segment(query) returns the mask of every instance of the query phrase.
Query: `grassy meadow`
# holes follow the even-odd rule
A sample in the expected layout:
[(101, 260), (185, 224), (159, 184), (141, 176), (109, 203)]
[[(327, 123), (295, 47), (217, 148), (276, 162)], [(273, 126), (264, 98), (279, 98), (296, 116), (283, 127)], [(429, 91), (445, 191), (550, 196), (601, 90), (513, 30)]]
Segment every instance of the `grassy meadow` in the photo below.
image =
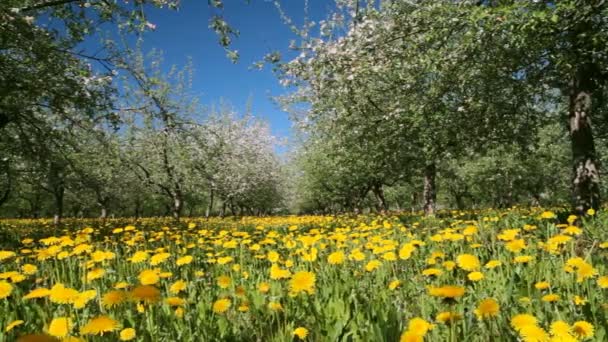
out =
[(515, 209), (500, 211), (442, 212), (433, 219), (407, 213), (384, 216), (307, 216), (223, 218), (186, 218), (178, 223), (169, 219), (66, 220), (62, 229), (44, 220), (0, 220), (0, 341), (420, 341), (607, 341), (608, 285), (608, 215), (591, 215), (581, 220), (560, 211)]

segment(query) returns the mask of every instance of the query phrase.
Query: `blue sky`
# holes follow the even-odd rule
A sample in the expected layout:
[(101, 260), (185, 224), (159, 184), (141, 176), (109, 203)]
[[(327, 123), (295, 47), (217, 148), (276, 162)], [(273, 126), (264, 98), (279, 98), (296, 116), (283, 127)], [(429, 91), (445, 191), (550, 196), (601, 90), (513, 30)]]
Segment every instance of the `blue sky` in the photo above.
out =
[[(240, 112), (244, 112), (249, 100), (254, 116), (263, 118), (270, 123), (273, 134), (278, 137), (287, 138), (291, 135), (291, 124), (287, 113), (283, 112), (273, 102), (271, 97), (283, 94), (287, 90), (281, 87), (269, 67), (261, 71), (250, 69), (253, 63), (260, 60), (266, 53), (276, 50), (289, 54), (288, 48), (290, 40), (297, 38), (282, 21), (273, 3), (263, 0), (253, 0), (248, 4), (243, 0), (225, 0), (224, 18), (241, 33), (233, 42), (231, 48), (239, 51), (240, 58), (237, 64), (233, 64), (226, 56), (225, 51), (219, 46), (217, 36), (208, 26), (209, 20), (216, 11), (207, 5), (207, 1), (197, 0), (183, 0), (179, 11), (152, 9), (149, 13), (149, 21), (157, 26), (154, 32), (145, 33), (144, 50), (155, 48), (164, 51), (166, 68), (174, 64), (182, 66), (186, 63), (188, 56), (192, 58), (194, 69), (193, 91), (200, 96), (201, 102), (205, 105), (217, 104), (222, 98)], [(282, 0), (282, 7), (295, 22), (302, 23), (304, 16), (304, 0)], [(311, 0), (309, 6), (309, 16), (316, 22), (325, 17), (334, 2), (329, 0)]]

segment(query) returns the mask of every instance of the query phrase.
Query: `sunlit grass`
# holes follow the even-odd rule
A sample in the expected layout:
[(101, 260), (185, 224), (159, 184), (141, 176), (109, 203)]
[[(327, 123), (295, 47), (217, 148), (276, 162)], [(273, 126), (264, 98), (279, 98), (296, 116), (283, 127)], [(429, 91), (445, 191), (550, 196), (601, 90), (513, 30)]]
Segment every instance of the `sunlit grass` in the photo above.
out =
[[(67, 341), (133, 340), (138, 341), (286, 341), (299, 340), (322, 341), (517, 341), (566, 341), (606, 339), (608, 300), (606, 217), (600, 214), (587, 217), (576, 227), (572, 216), (548, 211), (515, 209), (506, 211), (446, 212), (429, 219), (414, 215), (339, 217), (303, 216), (232, 219), (185, 219), (178, 224), (168, 219), (70, 220), (64, 228), (54, 228), (49, 222), (37, 220), (7, 220), (0, 223), (5, 238), (0, 253), (0, 341), (12, 341), (30, 334), (45, 334)], [(30, 341), (43, 341), (40, 335)]]

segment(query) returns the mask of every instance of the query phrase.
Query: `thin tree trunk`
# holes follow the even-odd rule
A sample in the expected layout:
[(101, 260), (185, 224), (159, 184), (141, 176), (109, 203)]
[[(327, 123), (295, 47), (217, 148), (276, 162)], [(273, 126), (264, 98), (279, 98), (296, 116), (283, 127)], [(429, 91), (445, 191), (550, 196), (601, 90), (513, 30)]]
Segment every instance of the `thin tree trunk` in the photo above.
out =
[(104, 220), (107, 218), (107, 208), (104, 206), (102, 206), (100, 216), (101, 219)]
[(459, 210), (464, 210), (464, 199), (462, 194), (456, 190), (453, 193), (453, 195), (455, 199), (458, 211)]
[(436, 208), (436, 187), (435, 183), (436, 171), (436, 167), (434, 163), (426, 165), (424, 172), (424, 187), (423, 192), (424, 210), (425, 216), (430, 216), (435, 214)]
[(571, 89), (569, 101), (569, 131), (571, 139), (571, 145), (573, 161), (573, 175), (572, 180), (573, 202), (573, 208), (576, 213), (583, 216), (589, 208), (597, 210), (600, 203), (599, 168), (599, 164), (595, 148), (591, 122), (591, 118), (593, 107), (592, 99), (593, 83), (592, 78), (593, 74), (591, 66), (585, 65), (579, 67)]
[(383, 188), (381, 184), (380, 184), (373, 186), (373, 191), (377, 199), (379, 204), (380, 212), (384, 213), (388, 211), (389, 208), (386, 199)]
[(61, 188), (57, 190), (54, 195), (55, 203), (55, 212), (53, 221), (55, 225), (56, 225), (60, 224), (63, 217), (63, 213), (64, 205), (63, 201), (64, 195), (64, 190), (62, 186)]
[(141, 213), (141, 202), (138, 196), (135, 201), (134, 214), (136, 219), (138, 219), (140, 217)]
[(5, 168), (4, 173), (5, 171), (7, 181), (6, 184), (6, 188), (0, 194), (0, 206), (7, 202), (10, 197), (11, 196), (9, 196), (12, 190), (12, 179), (11, 174), (9, 168), (8, 162), (4, 162), (6, 163), (2, 163)]
[(214, 201), (214, 192), (213, 188), (211, 189), (210, 190), (210, 194), (209, 203), (206, 209), (205, 216), (208, 219), (213, 209)]
[(183, 206), (183, 204), (182, 197), (180, 192), (176, 192), (174, 195), (172, 212), (173, 216), (176, 221), (179, 221), (181, 214)]
[(220, 214), (221, 218), (224, 218), (225, 217), (227, 204), (225, 200), (224, 202), (223, 200), (222, 207)]

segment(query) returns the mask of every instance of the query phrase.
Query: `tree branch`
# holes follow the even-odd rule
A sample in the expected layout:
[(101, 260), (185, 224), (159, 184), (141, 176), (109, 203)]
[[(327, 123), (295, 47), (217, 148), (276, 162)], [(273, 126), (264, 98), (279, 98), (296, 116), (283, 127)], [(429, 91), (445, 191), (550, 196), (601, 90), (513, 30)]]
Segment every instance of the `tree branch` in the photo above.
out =
[(26, 7), (22, 8), (19, 9), (20, 12), (26, 12), (30, 11), (44, 8), (51, 7), (59, 6), (76, 2), (80, 2), (83, 0), (57, 0), (53, 1), (45, 2)]

